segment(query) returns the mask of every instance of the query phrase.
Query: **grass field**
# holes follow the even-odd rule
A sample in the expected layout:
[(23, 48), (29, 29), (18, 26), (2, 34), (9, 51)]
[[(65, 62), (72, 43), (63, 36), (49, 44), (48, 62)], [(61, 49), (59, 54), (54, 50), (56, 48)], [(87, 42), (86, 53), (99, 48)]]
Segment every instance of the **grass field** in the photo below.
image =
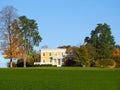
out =
[(59, 68), (55, 67), (42, 67), (38, 68), (30, 68), (22, 69), (23, 68), (16, 69), (18, 68), (10, 69), (0, 69), (0, 90), (120, 90), (120, 69), (104, 69), (92, 68), (88, 68), (72, 67), (74, 68), (68, 67), (63, 67)]

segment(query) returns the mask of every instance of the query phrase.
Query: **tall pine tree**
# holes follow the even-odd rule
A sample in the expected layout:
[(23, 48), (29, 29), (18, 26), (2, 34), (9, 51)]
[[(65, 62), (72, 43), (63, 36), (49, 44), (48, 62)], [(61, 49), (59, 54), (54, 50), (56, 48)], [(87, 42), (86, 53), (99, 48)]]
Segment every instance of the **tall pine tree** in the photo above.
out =
[(112, 50), (115, 44), (114, 38), (112, 34), (111, 33), (111, 28), (108, 26), (110, 25), (108, 25), (104, 23), (105, 24), (98, 24), (96, 28), (94, 28), (96, 29), (91, 31), (91, 36), (90, 37), (86, 37), (85, 40), (86, 45), (90, 44), (91, 46), (95, 48), (95, 54), (93, 55), (94, 57), (94, 59), (100, 59), (98, 60), (110, 58), (112, 54)]

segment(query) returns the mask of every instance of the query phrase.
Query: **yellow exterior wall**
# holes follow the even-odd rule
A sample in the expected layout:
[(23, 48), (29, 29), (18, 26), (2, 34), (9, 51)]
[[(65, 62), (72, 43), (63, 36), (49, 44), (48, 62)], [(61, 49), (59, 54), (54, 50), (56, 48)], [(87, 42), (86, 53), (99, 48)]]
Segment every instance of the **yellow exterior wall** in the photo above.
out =
[[(50, 61), (50, 57), (55, 57), (56, 55), (55, 54), (57, 53), (57, 56), (60, 57), (62, 56), (63, 50), (59, 49), (58, 51), (57, 49), (53, 50), (49, 49), (51, 50), (47, 49), (49, 50), (45, 49), (47, 50), (43, 50), (41, 54), (41, 60), (43, 60), (44, 58), (45, 62), (45, 63), (49, 63)], [(43, 56), (43, 53), (45, 53), (45, 56)], [(51, 52), (51, 56), (49, 55)]]
[[(42, 55), (41, 57), (46, 60), (44, 61), (46, 62), (50, 62), (49, 59), (50, 61), (50, 57), (52, 57), (56, 56), (55, 55), (55, 52), (51, 52), (51, 55), (51, 56), (49, 54), (50, 52), (45, 52), (45, 56)], [(57, 55), (57, 56), (61, 56), (62, 54), (62, 52), (58, 51), (57, 53), (56, 51)]]
[(45, 62), (49, 62), (49, 52), (45, 52), (45, 56), (43, 56), (43, 53), (41, 57), (46, 60), (45, 61)]

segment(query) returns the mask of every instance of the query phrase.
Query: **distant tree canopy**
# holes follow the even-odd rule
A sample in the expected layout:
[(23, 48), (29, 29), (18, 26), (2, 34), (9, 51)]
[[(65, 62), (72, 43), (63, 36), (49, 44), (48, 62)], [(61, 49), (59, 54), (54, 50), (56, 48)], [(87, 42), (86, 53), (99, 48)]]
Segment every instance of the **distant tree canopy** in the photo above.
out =
[(96, 28), (94, 28), (96, 29), (91, 31), (91, 36), (90, 37), (86, 37), (84, 41), (85, 41), (86, 45), (91, 45), (92, 48), (94, 48), (94, 55), (93, 55), (95, 59), (101, 59), (99, 60), (103, 59), (110, 58), (112, 54), (112, 51), (115, 45), (115, 43), (113, 35), (111, 33), (111, 27), (110, 29), (109, 25), (105, 24), (98, 24)]

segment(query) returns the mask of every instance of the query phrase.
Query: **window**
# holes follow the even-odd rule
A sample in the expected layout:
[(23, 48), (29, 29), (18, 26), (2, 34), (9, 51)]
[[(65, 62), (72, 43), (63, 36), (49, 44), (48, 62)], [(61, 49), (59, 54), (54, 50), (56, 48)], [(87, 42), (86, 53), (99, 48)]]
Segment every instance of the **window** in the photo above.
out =
[(45, 52), (43, 52), (43, 56), (45, 56)]
[(55, 52), (55, 56), (57, 56), (57, 52)]
[(55, 64), (57, 61), (55, 58), (54, 60)]
[(49, 55), (50, 56), (53, 54), (50, 52)]
[(58, 59), (58, 65), (60, 65), (60, 59)]
[(64, 56), (64, 52), (62, 52), (62, 56)]
[(62, 59), (62, 62), (64, 62), (64, 59)]
[(43, 59), (43, 63), (45, 63), (45, 59)]
[(50, 58), (50, 63), (52, 63), (52, 60)]

